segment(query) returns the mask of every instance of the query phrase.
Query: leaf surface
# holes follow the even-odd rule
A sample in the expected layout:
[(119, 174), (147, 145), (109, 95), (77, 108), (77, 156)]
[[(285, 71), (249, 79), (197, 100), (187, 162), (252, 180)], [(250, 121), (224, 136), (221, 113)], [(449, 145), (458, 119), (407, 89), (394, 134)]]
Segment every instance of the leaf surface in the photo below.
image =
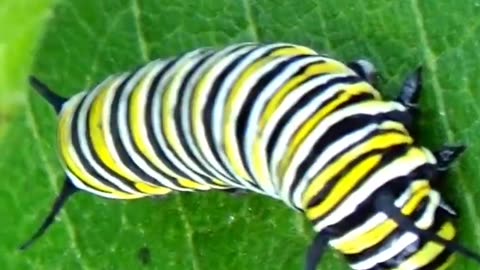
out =
[[(306, 45), (346, 61), (358, 58), (369, 58), (376, 64), (383, 78), (378, 86), (388, 99), (394, 97), (405, 75), (421, 64), (425, 67), (425, 90), (422, 96), (422, 116), (417, 137), (421, 143), (434, 149), (445, 143), (466, 143), (470, 148), (442, 185), (441, 191), (457, 207), (461, 217), (458, 222), (461, 242), (480, 251), (480, 229), (475, 225), (480, 219), (477, 201), (480, 197), (478, 165), (480, 161), (480, 121), (479, 45), (478, 41), (480, 4), (473, 0), (459, 2), (427, 0), (385, 1), (310, 0), (306, 1), (277, 1), (259, 0), (227, 1), (205, 0), (194, 1), (116, 0), (72, 0), (58, 2), (53, 9), (47, 0), (37, 13), (25, 17), (33, 26), (20, 37), (29, 36), (29, 46), (18, 46), (8, 63), (0, 61), (0, 81), (7, 86), (1, 88), (0, 111), (16, 111), (3, 126), (4, 135), (0, 137), (0, 170), (3, 180), (0, 184), (0, 212), (3, 221), (0, 233), (0, 263), (5, 265), (4, 269), (158, 269), (164, 270), (247, 269), (302, 269), (305, 250), (312, 237), (312, 230), (300, 214), (294, 212), (279, 202), (252, 194), (237, 198), (217, 192), (173, 195), (163, 199), (147, 199), (126, 202), (105, 200), (86, 194), (78, 195), (71, 200), (49, 232), (26, 253), (15, 250), (40, 225), (60, 187), (63, 175), (56, 153), (55, 135), (56, 121), (53, 111), (44, 101), (25, 87), (25, 77), (34, 59), (33, 73), (62, 95), (69, 96), (92, 86), (110, 74), (131, 69), (152, 59), (174, 55), (199, 47), (210, 46), (219, 47), (240, 41), (291, 42)], [(344, 261), (336, 254), (329, 252), (319, 269), (348, 269)], [(455, 265), (455, 269), (478, 269), (474, 264), (462, 258)], [(27, 93), (27, 101), (8, 108), (5, 104)], [(51, 16), (41, 40), (42, 23), (49, 11)], [(11, 49), (15, 39), (11, 38), (3, 42)], [(33, 59), (32, 51), (37, 41), (40, 46)], [(14, 12), (23, 13), (31, 7), (25, 6)], [(16, 26), (11, 19), (7, 25)]]

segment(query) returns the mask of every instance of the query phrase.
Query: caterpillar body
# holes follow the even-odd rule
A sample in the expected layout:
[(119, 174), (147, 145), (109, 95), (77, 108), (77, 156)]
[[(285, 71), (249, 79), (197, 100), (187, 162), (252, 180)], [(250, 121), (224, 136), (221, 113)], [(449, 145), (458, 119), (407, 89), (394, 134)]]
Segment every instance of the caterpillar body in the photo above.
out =
[(243, 43), (220, 49), (200, 49), (175, 57), (153, 61), (131, 72), (113, 75), (89, 90), (66, 99), (55, 94), (36, 78), (31, 78), (32, 86), (53, 105), (58, 114), (58, 141), (59, 151), (66, 175), (64, 187), (46, 220), (30, 240), (20, 247), (25, 249), (44, 233), (69, 197), (80, 190), (111, 199), (128, 199), (164, 195), (177, 191), (246, 190), (272, 197), (305, 214), (317, 234), (307, 253), (305, 270), (314, 270), (327, 245), (344, 255), (352, 269), (445, 269), (452, 263), (453, 253), (458, 252), (480, 262), (480, 256), (453, 241), (456, 231), (451, 218), (457, 215), (432, 186), (464, 150), (465, 146), (446, 146), (434, 152), (417, 144), (411, 136), (421, 85), (420, 68), (407, 78), (396, 101), (385, 101), (374, 87), (375, 67), (366, 60), (343, 63), (303, 46), (284, 43), (265, 44)]

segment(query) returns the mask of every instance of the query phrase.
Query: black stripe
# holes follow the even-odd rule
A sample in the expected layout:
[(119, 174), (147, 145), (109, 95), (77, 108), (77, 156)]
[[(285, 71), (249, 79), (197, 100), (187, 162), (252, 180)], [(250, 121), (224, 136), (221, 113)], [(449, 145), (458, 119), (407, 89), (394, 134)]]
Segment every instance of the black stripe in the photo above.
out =
[[(246, 155), (250, 154), (250, 149), (245, 149), (245, 139), (247, 127), (248, 119), (250, 116), (251, 110), (254, 104), (258, 97), (265, 88), (271, 81), (275, 79), (277, 75), (287, 68), (295, 63), (311, 56), (307, 55), (300, 55), (298, 56), (294, 56), (283, 61), (279, 63), (260, 78), (252, 88), (248, 90), (249, 92), (240, 110), (238, 118), (236, 124), (236, 139), (240, 150), (240, 154), (243, 164), (248, 164)], [(310, 65), (306, 65), (299, 69), (294, 76), (304, 73), (309, 66)], [(250, 177), (253, 179), (253, 174), (249, 166), (245, 166)], [(318, 61), (317, 63), (325, 62), (323, 61)], [(258, 59), (259, 62), (263, 59)]]
[(444, 249), (432, 262), (418, 269), (419, 270), (427, 270), (436, 269), (443, 265), (443, 264), (447, 262), (451, 255), (452, 257), (452, 253), (450, 250), (446, 249)]
[[(186, 153), (199, 168), (205, 173), (209, 173), (210, 177), (214, 177), (211, 170), (215, 171), (221, 175), (224, 175), (220, 172), (216, 171), (214, 167), (206, 168), (195, 155), (192, 149), (193, 145), (189, 145), (185, 137), (189, 134), (193, 137), (191, 130), (184, 130), (182, 127), (182, 107), (183, 105), (182, 100), (186, 96), (184, 95), (187, 86), (192, 77), (198, 70), (202, 68), (206, 61), (211, 58), (214, 53), (213, 52), (204, 56), (192, 67), (190, 69), (185, 76), (178, 90), (178, 97), (174, 108), (174, 112), (175, 124), (179, 137), (180, 143), (183, 147), (185, 149)], [(205, 162), (209, 163), (207, 160), (199, 149), (199, 152)]]
[[(114, 172), (103, 163), (97, 155), (97, 154), (94, 150), (90, 137), (91, 135), (88, 120), (89, 122), (89, 117), (91, 106), (87, 109), (85, 123), (86, 127), (86, 134), (79, 134), (78, 129), (79, 119), (79, 115), (82, 107), (87, 99), (88, 95), (94, 95), (91, 91), (87, 96), (84, 97), (77, 107), (72, 119), (72, 144), (78, 157), (80, 162), (83, 166), (87, 173), (99, 181), (103, 184), (118, 191), (125, 192), (114, 184), (99, 174), (96, 170), (90, 163), (90, 162), (83, 153), (80, 146), (80, 136), (86, 136), (87, 145), (90, 152), (93, 160), (100, 166), (109, 174), (134, 190), (136, 190), (128, 180), (119, 175)], [(96, 190), (99, 190), (94, 187), (90, 187)], [(84, 182), (86, 185), (86, 181), (81, 181)]]
[(412, 180), (420, 179), (424, 179), (429, 173), (425, 171), (429, 171), (431, 166), (428, 164), (423, 164), (410, 172), (409, 174), (392, 179), (379, 189), (367, 199), (358, 205), (357, 209), (351, 214), (347, 216), (339, 222), (327, 228), (337, 237), (339, 237), (344, 235), (353, 229), (358, 227), (365, 223), (369, 219), (373, 217), (377, 212), (374, 206), (373, 202), (376, 195), (385, 192), (392, 194), (396, 198), (400, 197), (409, 187)]
[[(319, 154), (317, 153), (322, 153), (327, 147), (339, 139), (365, 127), (372, 124), (379, 124), (388, 120), (395, 119), (397, 114), (402, 113), (397, 111), (388, 111), (390, 112), (375, 114), (377, 115), (361, 114), (351, 115), (332, 125), (317, 141), (312, 147), (307, 157), (300, 164), (296, 173), (295, 180), (292, 184), (292, 186), (297, 186), (299, 180), (303, 178), (308, 168), (310, 168)], [(343, 152), (351, 148), (351, 147), (343, 150)], [(361, 94), (359, 102), (362, 100)]]
[(109, 123), (112, 140), (119, 157), (123, 165), (133, 172), (137, 177), (155, 186), (159, 184), (155, 179), (147, 174), (140, 168), (135, 163), (128, 153), (123, 144), (120, 137), (119, 128), (119, 124), (118, 119), (120, 99), (123, 94), (126, 86), (129, 82), (136, 74), (139, 71), (135, 71), (130, 74), (127, 78), (125, 78), (115, 91), (114, 97), (112, 101), (111, 108)]
[[(301, 162), (298, 168), (295, 176), (295, 180), (292, 184), (292, 186), (297, 186), (297, 182), (304, 177), (307, 170), (312, 166), (315, 161), (316, 157), (318, 157), (319, 153), (323, 153), (328, 146), (338, 140), (352, 133), (365, 127), (366, 126), (374, 123), (379, 124), (383, 120), (378, 117), (370, 115), (361, 114), (357, 114), (345, 118), (331, 126), (317, 142), (312, 146), (310, 151), (306, 158)], [(357, 143), (347, 148), (343, 151), (350, 149), (359, 143)], [(370, 133), (370, 136), (373, 136), (373, 133)], [(366, 136), (368, 139), (369, 135)], [(361, 140), (362, 142), (365, 138)]]
[[(312, 166), (319, 154), (323, 152), (331, 144), (354, 131), (362, 128), (366, 125), (371, 124), (370, 119), (376, 122), (381, 121), (376, 117), (372, 117), (368, 115), (356, 115), (343, 119), (329, 128), (325, 134), (314, 143), (307, 157), (300, 163), (290, 189), (290, 199), (291, 199), (297, 187), (300, 183), (308, 169)], [(372, 99), (374, 97), (369, 94), (361, 94), (352, 97), (352, 98), (335, 109), (332, 113), (341, 109), (346, 106)], [(335, 99), (342, 93), (340, 92), (330, 99)], [(329, 100), (325, 102), (331, 102)]]
[[(411, 244), (401, 252), (392, 258), (380, 264), (382, 266), (389, 268), (396, 268), (403, 262), (418, 252), (427, 245), (430, 241), (424, 238), (420, 238)], [(434, 215), (434, 221), (432, 225), (429, 229), (431, 231), (438, 232), (448, 219), (448, 218), (438, 207)], [(392, 244), (402, 233), (406, 233), (401, 228), (397, 228), (390, 236), (377, 245), (377, 249), (380, 246), (388, 246)], [(417, 221), (421, 216), (426, 209), (427, 203), (429, 200), (428, 198), (424, 198), (419, 206), (412, 215), (411, 220)]]
[[(84, 97), (82, 97), (80, 102), (78, 103), (72, 118), (71, 129), (71, 135), (72, 145), (78, 157), (80, 162), (88, 173), (101, 182), (110, 187), (116, 190), (120, 190), (119, 188), (104, 179), (97, 177), (96, 172), (90, 165), (90, 164), (86, 159), (81, 150), (78, 136), (78, 127), (77, 129), (79, 109), (83, 104), (87, 96), (86, 94)], [(81, 180), (85, 185), (92, 189), (100, 191), (95, 187), (91, 185), (87, 182), (82, 180), (82, 178), (74, 172), (68, 164), (65, 164), (70, 172), (75, 175), (77, 179)], [(102, 191), (100, 192), (110, 193), (106, 191)]]
[[(398, 145), (390, 146), (386, 148), (375, 148), (358, 156), (348, 164), (328, 181), (324, 187), (309, 201), (307, 207), (311, 208), (323, 202), (346, 174), (357, 166), (364, 160), (375, 155), (380, 154), (382, 155), (381, 160), (364, 176), (357, 183), (350, 193), (352, 193), (359, 187), (374, 173), (393, 160), (406, 152), (406, 145), (402, 143)], [(360, 141), (349, 147), (327, 162), (325, 169), (349, 152), (355, 147), (365, 142), (383, 134), (392, 133), (400, 133), (395, 130), (381, 130), (369, 135), (365, 139)], [(337, 207), (338, 202), (331, 210), (324, 215), (325, 216)], [(345, 197), (350, 196), (347, 193)]]
[(231, 172), (221, 157), (215, 146), (214, 138), (213, 133), (213, 109), (217, 99), (220, 89), (224, 82), (226, 78), (237, 66), (240, 63), (246, 58), (260, 48), (259, 47), (253, 48), (245, 53), (240, 55), (225, 68), (222, 71), (215, 80), (208, 94), (207, 101), (204, 108), (202, 116), (202, 120), (205, 127), (206, 139), (210, 148), (214, 156), (217, 161), (223, 168), (228, 174), (228, 178), (232, 181), (239, 183), (235, 179), (235, 175)]
[[(288, 123), (295, 114), (304, 107), (308, 105), (313, 99), (322, 94), (326, 90), (331, 87), (339, 83), (352, 83), (357, 82), (361, 79), (357, 76), (349, 76), (345, 77), (337, 77), (330, 80), (320, 85), (314, 87), (310, 90), (302, 97), (289, 109), (286, 112), (279, 120), (272, 132), (272, 134), (267, 144), (267, 160), (269, 164), (272, 158), (273, 152), (278, 141), (280, 135), (283, 130)], [(324, 106), (325, 102), (324, 102), (318, 106), (320, 107)]]
[[(206, 138), (208, 145), (216, 160), (223, 168), (226, 173), (217, 170), (212, 165), (201, 150), (199, 148), (199, 152), (203, 160), (209, 164), (212, 170), (214, 170), (219, 174), (231, 181), (236, 182), (233, 175), (227, 168), (226, 164), (223, 162), (215, 149), (215, 145), (213, 141), (211, 129), (211, 124), (206, 117), (207, 113), (211, 111), (213, 105), (209, 105), (212, 101), (212, 92), (215, 91), (215, 87), (218, 83), (222, 74), (226, 73), (224, 69), (220, 74), (218, 78), (214, 80), (214, 84), (212, 85), (211, 89), (207, 89), (207, 93), (208, 93), (206, 105), (203, 109), (202, 116), (202, 121), (206, 135)], [(243, 46), (239, 46), (229, 50), (230, 51), (219, 51), (217, 54), (222, 54), (226, 56), (233, 53), (252, 45), (250, 44), (244, 44)], [(205, 71), (195, 83), (192, 87), (194, 89), (198, 88), (198, 83), (202, 80), (205, 75), (209, 73), (212, 68), (216, 68), (216, 61), (212, 66), (205, 70)], [(188, 106), (193, 107), (193, 98), (194, 92), (188, 101), (186, 96), (182, 97), (181, 106)], [(193, 135), (193, 118), (189, 116), (190, 121), (189, 124), (184, 132)], [(195, 71), (197, 73), (197, 68), (192, 70), (192, 77)], [(258, 47), (254, 46), (251, 50), (253, 50)], [(219, 56), (215, 55), (212, 57)], [(239, 59), (237, 57), (236, 61)], [(228, 66), (226, 69), (228, 70)]]
[[(383, 150), (384, 151), (385, 151), (381, 161), (380, 162), (370, 173), (368, 176), (369, 176), (377, 170), (378, 170), (387, 165), (394, 160), (402, 156), (407, 150), (408, 149), (408, 145), (404, 144), (400, 144), (393, 147), (390, 147)], [(328, 211), (323, 215), (323, 216), (313, 220), (312, 222), (315, 224), (332, 213), (336, 208), (335, 206)], [(355, 192), (360, 188), (361, 188), (364, 183), (368, 178), (369, 177), (364, 177), (366, 178), (362, 178), (362, 181), (349, 193), (351, 194)], [(374, 198), (376, 197), (374, 196), (370, 196)], [(343, 202), (339, 202), (339, 204), (341, 203)], [(348, 194), (347, 197), (349, 196)]]
[[(369, 115), (357, 114), (345, 118), (331, 126), (313, 145), (309, 154), (305, 159), (304, 162), (308, 163), (308, 160), (313, 160), (329, 146), (340, 138), (340, 135), (348, 135), (348, 133), (366, 126), (373, 123), (377, 123), (381, 122), (379, 115)], [(339, 111), (344, 107), (372, 99), (374, 97), (369, 94), (361, 94), (340, 105), (329, 113), (332, 114)], [(343, 92), (338, 92), (333, 96), (318, 107), (314, 112), (317, 112), (340, 96)], [(301, 166), (304, 166), (303, 161)]]
[[(264, 49), (263, 45), (258, 47), (255, 47), (248, 51), (240, 55), (225, 68), (221, 71), (216, 79), (213, 84), (208, 94), (207, 101), (204, 108), (202, 118), (203, 123), (205, 127), (206, 137), (209, 146), (212, 150), (214, 156), (224, 169), (229, 175), (232, 181), (239, 182), (235, 180), (236, 176), (231, 172), (227, 164), (223, 160), (220, 156), (220, 153), (217, 151), (223, 151), (223, 149), (217, 149), (215, 145), (213, 133), (213, 124), (214, 120), (213, 109), (217, 100), (220, 90), (225, 82), (225, 80), (236, 67), (240, 64), (248, 57), (252, 54), (260, 50)], [(280, 49), (290, 47), (288, 46), (278, 46), (270, 49), (266, 51), (257, 57), (255, 61), (265, 57)]]
[[(160, 170), (145, 156), (143, 154), (134, 141), (132, 127), (129, 122), (132, 113), (130, 104), (132, 103), (132, 97), (135, 91), (131, 91), (127, 99), (127, 115), (126, 113), (127, 121), (127, 125), (128, 133), (127, 135), (129, 143), (131, 144), (134, 152), (138, 155), (142, 157), (142, 158), (150, 168), (159, 174), (164, 178), (169, 181), (176, 186), (181, 186), (176, 178), (169, 175)], [(146, 72), (143, 76), (133, 87), (135, 89), (139, 85), (143, 78), (149, 74), (151, 70)], [(155, 181), (154, 185), (159, 186), (166, 187), (168, 186), (162, 185), (159, 181)], [(154, 178), (150, 176), (151, 179), (156, 179)], [(137, 168), (140, 170), (142, 168)], [(121, 93), (118, 94), (121, 96)], [(139, 166), (134, 166), (137, 167)]]
[[(179, 161), (179, 162), (183, 162), (182, 158), (179, 155), (171, 145), (166, 138), (166, 134), (164, 129), (162, 123), (159, 123), (159, 126), (162, 138), (164, 138), (166, 146)], [(199, 177), (203, 180), (208, 183), (213, 183), (211, 176), (208, 175), (206, 171), (198, 170), (191, 168), (186, 164), (184, 163), (183, 165), (190, 169), (197, 177)], [(164, 80), (166, 81), (165, 86), (163, 87), (168, 87), (173, 79), (174, 79), (176, 72), (182, 68), (182, 66), (181, 66), (176, 67), (175, 65), (174, 69), (175, 68), (173, 75), (172, 75), (167, 78), (163, 75), (160, 79), (158, 83), (159, 83)], [(158, 89), (159, 92), (160, 90), (160, 96), (159, 98), (161, 103), (164, 99), (165, 101), (165, 95), (166, 93), (165, 89)], [(163, 113), (161, 108), (160, 112), (156, 112), (160, 115), (160, 120), (163, 116)], [(158, 86), (154, 88), (156, 89)], [(190, 180), (190, 177), (186, 177), (189, 178)]]
[[(393, 245), (406, 231), (398, 227), (376, 244), (356, 254), (344, 255), (351, 264), (363, 261), (376, 254), (380, 252), (380, 251)], [(418, 249), (422, 243), (420, 240), (417, 240), (400, 253), (392, 258), (382, 263), (386, 266), (387, 265), (392, 264), (392, 268), (395, 263), (401, 262), (407, 257), (413, 253), (418, 251)], [(415, 210), (408, 218), (414, 222), (417, 221), (422, 215), (427, 205), (429, 198), (425, 197), (420, 203)], [(438, 226), (433, 228), (438, 230)], [(436, 226), (435, 222), (432, 226)]]
[(180, 169), (166, 156), (161, 147), (155, 135), (153, 125), (153, 120), (152, 116), (153, 112), (153, 104), (154, 96), (157, 91), (164, 91), (164, 89), (158, 89), (160, 83), (168, 71), (173, 68), (180, 58), (175, 58), (167, 63), (155, 76), (150, 87), (148, 91), (146, 107), (145, 122), (147, 126), (147, 138), (150, 143), (151, 144), (156, 155), (161, 161), (162, 163), (179, 176), (185, 178), (189, 179), (191, 178)]

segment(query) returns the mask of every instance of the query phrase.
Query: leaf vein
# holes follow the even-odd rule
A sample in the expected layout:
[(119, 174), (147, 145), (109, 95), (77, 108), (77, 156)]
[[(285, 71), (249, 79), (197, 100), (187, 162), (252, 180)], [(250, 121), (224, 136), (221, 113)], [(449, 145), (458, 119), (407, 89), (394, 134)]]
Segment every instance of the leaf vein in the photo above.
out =
[(259, 42), (260, 38), (257, 24), (256, 23), (253, 16), (251, 3), (249, 2), (252, 0), (242, 0), (245, 12), (245, 17), (248, 24), (248, 29), (254, 41)]
[[(432, 85), (434, 96), (441, 115), (441, 123), (446, 133), (447, 141), (453, 141), (455, 137), (446, 114), (445, 115), (446, 110), (445, 99), (443, 95), (444, 90), (441, 85), (437, 73), (437, 64), (433, 52), (429, 43), (426, 31), (425, 32), (424, 19), (418, 4), (418, 0), (410, 0), (411, 6), (415, 19), (415, 23), (418, 30), (420, 41), (428, 69), (432, 71), (431, 73)], [(472, 190), (466, 186), (466, 182), (462, 172), (456, 168), (453, 168), (454, 173), (458, 176), (458, 183), (463, 192), (468, 211), (471, 217), (476, 217), (477, 213), (476, 204), (472, 195), (468, 190)], [(471, 224), (471, 226), (477, 239), (480, 239), (480, 227)], [(472, 218), (471, 223), (475, 222)], [(480, 244), (476, 243), (478, 247)]]
[(184, 206), (182, 201), (181, 194), (176, 194), (176, 198), (177, 208), (178, 209), (180, 218), (183, 222), (186, 236), (187, 244), (191, 252), (192, 269), (195, 270), (200, 270), (200, 269), (198, 261), (195, 250), (195, 246), (193, 238), (193, 233), (194, 233), (191, 225), (188, 219), (188, 215), (186, 214)]
[(139, 42), (142, 59), (147, 62), (150, 58), (148, 46), (148, 44), (145, 38), (141, 20), (141, 13), (140, 8), (138, 2), (138, 0), (132, 0), (131, 4), (134, 17), (134, 20), (137, 34), (138, 42)]
[[(35, 144), (38, 149), (38, 155), (42, 163), (47, 174), (47, 178), (51, 188), (55, 194), (58, 194), (60, 189), (55, 180), (55, 174), (54, 170), (49, 162), (46, 154), (44, 149), (40, 145), (40, 140), (39, 129), (36, 123), (34, 115), (32, 110), (32, 106), (30, 98), (27, 98), (26, 115), (27, 119), (27, 123), (31, 131), (34, 138), (37, 143)], [(68, 236), (71, 240), (71, 245), (73, 252), (77, 255), (76, 257), (80, 260), (80, 264), (82, 268), (87, 270), (92, 269), (88, 264), (82, 255), (82, 253), (77, 244), (77, 240), (75, 232), (67, 210), (63, 208), (63, 213), (64, 217), (62, 222), (66, 228)]]
[(84, 89), (88, 89), (92, 83), (93, 77), (98, 71), (99, 66), (100, 54), (105, 47), (109, 37), (111, 35), (120, 19), (123, 14), (130, 10), (126, 10), (116, 14), (115, 16), (112, 16), (111, 23), (107, 27), (107, 28), (103, 34), (99, 34), (100, 38), (96, 41), (98, 45), (92, 53), (91, 67), (89, 72), (86, 72)]

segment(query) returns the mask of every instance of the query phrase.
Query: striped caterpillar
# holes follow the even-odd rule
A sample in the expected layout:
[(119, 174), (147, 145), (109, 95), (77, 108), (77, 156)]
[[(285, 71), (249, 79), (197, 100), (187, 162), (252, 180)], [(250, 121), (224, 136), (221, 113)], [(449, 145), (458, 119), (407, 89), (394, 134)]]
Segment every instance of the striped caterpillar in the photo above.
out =
[(397, 99), (385, 102), (374, 87), (375, 67), (364, 59), (346, 64), (299, 45), (281, 43), (269, 44), (242, 43), (219, 49), (200, 49), (175, 57), (153, 61), (133, 71), (110, 76), (91, 89), (66, 98), (57, 95), (35, 77), (31, 77), (31, 84), (58, 112), (58, 146), (66, 177), (63, 188), (42, 226), (20, 249), (25, 249), (44, 233), (70, 196), (80, 190), (110, 199), (135, 199), (150, 196), (161, 196), (178, 191), (205, 191), (215, 189), (227, 191), (250, 191), (272, 197), (305, 214), (317, 233), (307, 253), (305, 270), (315, 270), (327, 245), (344, 255), (352, 269), (445, 269), (453, 262), (453, 253), (457, 252), (480, 262), (480, 256), (453, 241), (456, 231), (451, 219), (457, 215), (432, 186), (464, 150), (465, 146), (446, 146), (434, 152), (415, 143), (411, 135), (421, 88), (421, 70), (417, 70), (406, 79)]

